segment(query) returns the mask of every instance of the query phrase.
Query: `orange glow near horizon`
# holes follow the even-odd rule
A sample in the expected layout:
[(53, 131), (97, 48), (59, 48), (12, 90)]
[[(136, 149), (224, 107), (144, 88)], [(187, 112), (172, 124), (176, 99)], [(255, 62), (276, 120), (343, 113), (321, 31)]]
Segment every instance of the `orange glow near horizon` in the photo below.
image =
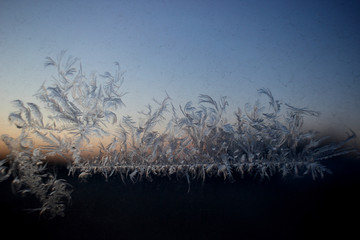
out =
[[(91, 138), (88, 145), (85, 141), (83, 144), (82, 152), (81, 154), (83, 158), (89, 158), (97, 156), (99, 154), (100, 146), (101, 142), (105, 147), (110, 144), (114, 136), (106, 136), (101, 138), (95, 137)], [(328, 130), (328, 131), (319, 133), (319, 137), (324, 136), (329, 136), (331, 141), (340, 141), (345, 139), (345, 133), (339, 133), (334, 131)], [(6, 130), (5, 134), (13, 138), (17, 137), (21, 134), (21, 130), (13, 126), (9, 126)], [(10, 152), (6, 145), (3, 141), (0, 141), (0, 160), (5, 158)], [(34, 148), (40, 147), (45, 145), (38, 139), (34, 138), (33, 140), (34, 144)], [(56, 160), (62, 162), (61, 159), (65, 160), (59, 155), (55, 155), (57, 156), (48, 157), (49, 161)], [(72, 154), (67, 154), (70, 159)], [(35, 137), (30, 135), (31, 138)]]

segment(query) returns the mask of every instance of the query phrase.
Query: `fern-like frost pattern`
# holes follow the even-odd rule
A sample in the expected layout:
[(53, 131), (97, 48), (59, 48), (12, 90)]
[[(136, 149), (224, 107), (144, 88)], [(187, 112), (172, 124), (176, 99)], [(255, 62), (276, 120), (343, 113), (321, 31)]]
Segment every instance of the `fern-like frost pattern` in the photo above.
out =
[[(148, 105), (146, 110), (141, 112), (145, 120), (138, 124), (132, 117), (122, 113), (124, 107), (122, 85), (124, 78), (118, 62), (114, 74), (107, 72), (103, 74), (86, 76), (76, 58), (69, 56), (66, 60), (64, 51), (55, 59), (47, 57), (44, 66), (55, 68), (56, 74), (50, 84), (43, 83), (35, 95), (43, 105), (49, 116), (45, 120), (41, 108), (36, 104), (16, 100), (12, 102), (17, 111), (10, 113), (8, 120), (22, 131), (16, 139), (3, 134), (2, 139), (10, 150), (10, 154), (0, 162), (0, 181), (13, 177), (12, 186), (15, 193), (35, 195), (43, 205), (37, 210), (51, 218), (58, 215), (63, 216), (66, 206), (70, 203), (72, 188), (64, 179), (58, 179), (46, 169), (47, 158), (51, 156), (60, 157), (68, 161), (69, 174), (77, 175), (82, 181), (94, 174), (102, 174), (106, 179), (118, 173), (124, 181), (129, 180), (134, 183), (146, 179), (150, 180), (155, 176), (174, 176), (187, 179), (188, 183), (197, 178), (204, 180), (208, 176), (217, 176), (232, 180), (234, 173), (257, 175), (261, 178), (269, 178), (276, 173), (280, 173), (284, 176), (309, 174), (315, 179), (330, 171), (321, 162), (326, 159), (356, 151), (352, 148), (345, 148), (345, 144), (355, 137), (355, 133), (351, 132), (346, 140), (336, 143), (324, 144), (325, 137), (320, 138), (315, 131), (304, 131), (302, 127), (305, 115), (317, 117), (319, 112), (292, 106), (275, 99), (270, 90), (264, 88), (257, 91), (269, 100), (269, 109), (266, 113), (258, 102), (244, 111), (239, 108), (234, 114), (234, 122), (229, 122), (225, 117), (225, 111), (229, 104), (226, 97), (221, 97), (218, 101), (207, 95), (201, 94), (197, 105), (189, 101), (183, 106), (175, 107), (168, 95), (161, 101), (154, 100), (154, 105)], [(113, 139), (109, 144), (100, 143), (98, 152), (95, 156), (85, 157), (89, 151), (88, 146), (93, 139), (100, 139), (104, 137)], [(160, 132), (155, 129), (158, 125), (167, 121), (165, 130)], [(171, 119), (165, 118), (165, 113), (170, 113)]]

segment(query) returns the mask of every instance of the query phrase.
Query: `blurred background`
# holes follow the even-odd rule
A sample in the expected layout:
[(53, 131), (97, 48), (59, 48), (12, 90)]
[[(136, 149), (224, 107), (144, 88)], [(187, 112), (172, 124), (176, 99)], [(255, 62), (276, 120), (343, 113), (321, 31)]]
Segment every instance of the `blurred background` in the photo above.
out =
[[(322, 113), (318, 119), (308, 118), (306, 127), (328, 134), (344, 138), (349, 128), (360, 134), (360, 94), (360, 3), (356, 1), (319, 1), (309, 0), (295, 1), (267, 0), (245, 1), (173, 1), (169, 0), (145, 1), (108, 1), (47, 1), (1, 0), (0, 5), (0, 73), (0, 134), (14, 135), (19, 133), (7, 120), (8, 114), (14, 110), (10, 102), (16, 99), (38, 103), (33, 95), (44, 81), (50, 82), (56, 73), (53, 68), (44, 68), (44, 61), (47, 56), (55, 58), (63, 50), (67, 50), (67, 54), (78, 57), (86, 74), (110, 72), (115, 72), (115, 61), (119, 62), (125, 78), (122, 91), (129, 93), (124, 96), (125, 108), (120, 109), (119, 114), (137, 116), (154, 97), (159, 100), (169, 94), (175, 106), (191, 101), (197, 103), (198, 94), (207, 94), (216, 99), (227, 95), (230, 106), (227, 112), (230, 123), (236, 107), (244, 108), (246, 103), (253, 103), (260, 97), (256, 90), (260, 88), (269, 88), (277, 99), (298, 107), (307, 107)], [(0, 142), (2, 154), (6, 147)]]

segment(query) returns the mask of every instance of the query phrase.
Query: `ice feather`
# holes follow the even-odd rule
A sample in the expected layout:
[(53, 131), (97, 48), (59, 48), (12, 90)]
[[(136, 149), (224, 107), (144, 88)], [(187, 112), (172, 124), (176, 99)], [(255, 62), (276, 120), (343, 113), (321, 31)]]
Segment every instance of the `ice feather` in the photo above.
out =
[(32, 103), (27, 103), (27, 104), (30, 108), (31, 112), (31, 116), (32, 116), (36, 124), (41, 126), (42, 127), (44, 126), (43, 121), (43, 117), (41, 112), (39, 108), (36, 104)]
[[(88, 79), (78, 64), (78, 59), (70, 56), (64, 62), (65, 50), (55, 60), (49, 57), (45, 59), (44, 66), (55, 66), (56, 74), (50, 84), (44, 82), (36, 94), (37, 98), (51, 111), (49, 117), (51, 123), (43, 124), (43, 116), (38, 105), (31, 103), (24, 104), (20, 99), (12, 102), (17, 111), (10, 113), (8, 120), (23, 130), (18, 138), (12, 138), (3, 134), (2, 139), (11, 151), (7, 162), (0, 161), (0, 181), (13, 174), (13, 187), (16, 192), (35, 194), (43, 204), (40, 210), (40, 214), (63, 215), (65, 202), (70, 199), (70, 190), (66, 183), (45, 170), (43, 162), (46, 156), (59, 154), (69, 159), (69, 174), (79, 173), (79, 179), (100, 173), (107, 178), (114, 174), (119, 174), (124, 182), (126, 177), (132, 182), (140, 181), (144, 175), (148, 180), (153, 176), (173, 176), (185, 178), (190, 186), (190, 182), (198, 177), (204, 180), (206, 176), (218, 176), (231, 180), (235, 171), (243, 175), (247, 172), (261, 178), (269, 178), (277, 172), (285, 176), (291, 174), (297, 175), (308, 174), (314, 178), (321, 177), (329, 171), (321, 162), (326, 159), (354, 152), (354, 148), (344, 147), (356, 136), (353, 132), (343, 142), (327, 144), (313, 131), (305, 131), (302, 127), (305, 115), (318, 116), (319, 112), (284, 104), (288, 108), (281, 109), (282, 102), (276, 99), (269, 89), (264, 88), (257, 90), (261, 95), (265, 95), (269, 101), (267, 111), (258, 101), (251, 107), (245, 108), (245, 114), (238, 108), (234, 122), (228, 122), (224, 115), (228, 103), (225, 96), (217, 100), (205, 94), (199, 94), (198, 103), (194, 104), (190, 101), (176, 109), (171, 103), (171, 116), (166, 130), (162, 132), (156, 128), (161, 122), (167, 119), (165, 114), (171, 100), (168, 95), (161, 101), (154, 100), (155, 106), (148, 105), (145, 111), (140, 112), (143, 118), (138, 124), (132, 117), (117, 110), (124, 106), (122, 89), (123, 77), (119, 63), (115, 63), (116, 67), (115, 73), (106, 72), (101, 75), (104, 81), (97, 81), (95, 73)], [(100, 142), (99, 153), (92, 158), (83, 157), (91, 150), (90, 143), (109, 135), (110, 142), (106, 145)], [(37, 146), (30, 137), (40, 140), (41, 144)], [(122, 120), (118, 122), (118, 117), (122, 115)], [(118, 123), (118, 127), (111, 126)]]
[(210, 97), (210, 96), (202, 94), (201, 93), (199, 97), (199, 101), (200, 105), (202, 103), (208, 103), (214, 106), (217, 111), (219, 110), (218, 107), (218, 106), (217, 102)]
[(108, 121), (112, 124), (115, 124), (117, 121), (117, 117), (115, 113), (111, 111), (105, 111), (105, 116)]
[(14, 124), (18, 128), (25, 128), (23, 127), (27, 126), (26, 122), (23, 120), (20, 113), (10, 113), (10, 115), (8, 117), (9, 121)]
[(21, 113), (24, 113), (26, 121), (29, 123), (31, 122), (31, 115), (30, 110), (26, 107), (25, 107), (24, 103), (20, 100), (14, 100), (13, 102), (12, 100), (12, 104), (15, 105), (13, 106), (19, 109)]
[(303, 107), (305, 108), (300, 108), (294, 107), (286, 103), (285, 104), (289, 109), (295, 113), (308, 115), (317, 117), (320, 116), (320, 112), (311, 110), (307, 109), (309, 108)]
[(258, 93), (266, 95), (269, 99), (269, 104), (273, 109), (275, 113), (275, 116), (280, 110), (280, 102), (277, 100), (275, 100), (270, 90), (268, 89), (262, 88), (258, 90)]

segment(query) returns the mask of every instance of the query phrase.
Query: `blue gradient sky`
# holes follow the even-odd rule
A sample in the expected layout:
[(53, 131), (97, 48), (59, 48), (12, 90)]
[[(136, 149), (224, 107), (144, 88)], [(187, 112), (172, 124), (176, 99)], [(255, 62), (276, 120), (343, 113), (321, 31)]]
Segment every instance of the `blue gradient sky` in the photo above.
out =
[(124, 91), (129, 92), (124, 98), (127, 107), (123, 111), (127, 114), (132, 114), (143, 109), (154, 97), (161, 99), (167, 90), (176, 105), (191, 100), (195, 102), (200, 93), (208, 94), (216, 98), (226, 94), (231, 107), (243, 106), (258, 99), (257, 88), (270, 88), (275, 97), (296, 106), (305, 106), (323, 113), (313, 126), (320, 130), (332, 130), (343, 133), (350, 127), (360, 135), (360, 96), (360, 5), (355, 1), (267, 1), (129, 1), (33, 1), (1, 0), (0, 5), (0, 81), (1, 85), (0, 106), (0, 133), (10, 133), (7, 117), (12, 108), (10, 102), (15, 99), (37, 102), (32, 96), (44, 80), (51, 80), (52, 69), (45, 69), (43, 65), (45, 56), (55, 57), (62, 49), (67, 49), (69, 54), (80, 58), (85, 72), (90, 73), (94, 71), (101, 73), (115, 70), (113, 62), (118, 61), (125, 72)]

